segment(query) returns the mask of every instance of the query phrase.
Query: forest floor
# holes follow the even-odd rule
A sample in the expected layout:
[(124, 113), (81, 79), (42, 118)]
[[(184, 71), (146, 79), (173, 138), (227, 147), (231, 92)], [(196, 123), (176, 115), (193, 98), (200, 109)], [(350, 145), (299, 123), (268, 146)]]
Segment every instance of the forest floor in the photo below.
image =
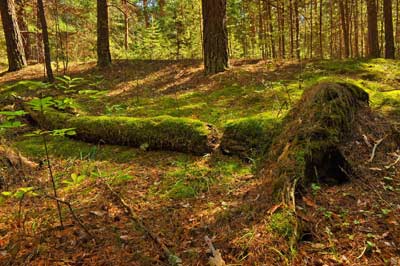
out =
[[(95, 63), (72, 64), (67, 74), (75, 79), (58, 80), (58, 90), (49, 90), (46, 95), (64, 101), (66, 108), (79, 115), (150, 117), (164, 115), (194, 118), (215, 125), (221, 132), (228, 121), (245, 117), (260, 116), (281, 119), (300, 98), (304, 89), (323, 80), (347, 80), (359, 85), (369, 93), (371, 109), (377, 114), (370, 122), (368, 113), (362, 118), (368, 126), (368, 132), (356, 133), (344, 149), (352, 154), (351, 159), (358, 165), (361, 176), (341, 185), (332, 186), (314, 184), (298, 198), (298, 216), (310, 225), (296, 246), (290, 245), (287, 236), (292, 226), (284, 217), (273, 214), (279, 206), (264, 210), (259, 200), (259, 178), (256, 174), (257, 163), (254, 157), (246, 161), (217, 152), (204, 156), (196, 156), (174, 152), (157, 151), (99, 144), (91, 144), (64, 137), (48, 137), (48, 147), (58, 187), (59, 197), (71, 203), (75, 213), (97, 239), (91, 239), (71, 216), (67, 207), (63, 206), (64, 229), (60, 229), (55, 201), (34, 195), (21, 198), (11, 196), (28, 187), (39, 186), (51, 192), (42, 139), (24, 134), (36, 129), (31, 125), (7, 134), (5, 142), (39, 165), (40, 169), (27, 173), (27, 177), (3, 189), (0, 198), (0, 265), (169, 265), (162, 250), (139, 226), (135, 224), (101, 181), (106, 179), (136, 213), (147, 227), (159, 237), (171, 251), (183, 260), (183, 265), (208, 265), (208, 247), (203, 237), (208, 235), (228, 265), (400, 265), (400, 163), (396, 164), (396, 150), (390, 150), (383, 145), (377, 146), (375, 159), (370, 161), (373, 144), (384, 138), (381, 121), (390, 121), (395, 128), (400, 124), (400, 61), (379, 60), (276, 62), (249, 60), (233, 61), (229, 71), (209, 77), (203, 75), (201, 62), (192, 60), (172, 61), (118, 61), (107, 71), (96, 70)], [(31, 66), (17, 73), (3, 73), (0, 77), (0, 104), (7, 109), (9, 95), (27, 99), (37, 96), (37, 81), (43, 78), (43, 66)]]

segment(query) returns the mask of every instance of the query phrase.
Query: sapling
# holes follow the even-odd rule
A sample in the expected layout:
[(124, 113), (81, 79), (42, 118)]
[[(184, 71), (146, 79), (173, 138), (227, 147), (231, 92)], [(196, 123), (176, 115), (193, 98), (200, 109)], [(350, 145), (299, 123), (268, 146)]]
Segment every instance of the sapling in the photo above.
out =
[[(48, 169), (52, 185), (54, 197), (56, 199), (58, 199), (58, 195), (54, 176), (51, 163), (49, 156), (47, 140), (47, 136), (66, 136), (66, 135), (70, 136), (76, 134), (74, 128), (68, 128), (64, 129), (59, 129), (50, 131), (42, 130), (37, 130), (28, 136), (39, 136), (42, 138), (47, 164)], [(50, 96), (45, 98), (41, 97), (42, 98), (31, 100), (29, 103), (33, 110), (40, 111), (41, 115), (45, 117), (45, 109), (49, 108), (55, 105), (55, 103)], [(56, 200), (59, 219), (61, 228), (64, 228), (61, 211), (60, 201)]]

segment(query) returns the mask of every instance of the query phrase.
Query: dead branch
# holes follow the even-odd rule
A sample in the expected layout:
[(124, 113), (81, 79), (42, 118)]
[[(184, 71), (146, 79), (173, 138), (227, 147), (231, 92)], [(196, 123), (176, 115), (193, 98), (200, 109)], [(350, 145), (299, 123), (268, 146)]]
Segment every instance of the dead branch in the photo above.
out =
[(89, 230), (83, 223), (79, 218), (74, 211), (70, 202), (63, 200), (47, 194), (42, 191), (42, 195), (47, 198), (57, 201), (59, 203), (63, 204), (67, 206), (73, 218), (78, 224), (85, 232), (90, 238), (96, 240), (94, 241), (98, 242), (98, 240)]
[(387, 169), (389, 169), (393, 167), (400, 162), (400, 155), (397, 155), (397, 159), (395, 160), (396, 161), (384, 167)]
[(126, 202), (118, 193), (114, 191), (108, 183), (104, 183), (106, 187), (114, 197), (114, 198), (118, 200), (118, 201), (125, 210), (131, 220), (135, 223), (154, 241), (159, 245), (168, 259), (169, 262), (171, 266), (182, 266), (182, 260), (172, 252), (169, 249), (159, 237), (147, 227), (143, 221), (133, 210)]
[(381, 139), (375, 142), (371, 155), (370, 159), (367, 161), (371, 163), (374, 160), (377, 147), (381, 144), (384, 139), (384, 138)]

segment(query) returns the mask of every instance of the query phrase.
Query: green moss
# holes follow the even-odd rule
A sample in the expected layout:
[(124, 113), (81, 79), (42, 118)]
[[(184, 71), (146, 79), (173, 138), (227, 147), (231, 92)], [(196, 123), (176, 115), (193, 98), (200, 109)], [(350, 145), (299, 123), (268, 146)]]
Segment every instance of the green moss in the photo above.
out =
[[(65, 137), (50, 137), (47, 139), (49, 152), (51, 156), (63, 158), (72, 158), (94, 160), (107, 160), (120, 163), (128, 162), (136, 158), (139, 151), (133, 150), (132, 148), (116, 146), (102, 146), (101, 148), (95, 145), (80, 141), (73, 140)], [(41, 137), (25, 137), (14, 140), (14, 145), (21, 153), (28, 157), (40, 159), (45, 156), (43, 143)]]
[(239, 155), (243, 157), (253, 157), (264, 153), (268, 149), (272, 142), (274, 136), (279, 132), (281, 119), (274, 117), (269, 113), (230, 121), (225, 126), (223, 135), (220, 146), (223, 151), (229, 154)]
[(33, 116), (40, 125), (49, 129), (68, 128), (76, 128), (76, 137), (82, 140), (94, 143), (100, 143), (131, 146), (136, 147), (143, 147), (147, 149), (169, 150), (195, 153), (200, 154), (211, 152), (213, 145), (212, 141), (215, 136), (215, 131), (212, 126), (197, 120), (185, 118), (178, 118), (167, 116), (162, 116), (151, 118), (110, 117), (108, 116), (79, 116), (77, 117), (54, 111), (48, 111), (43, 118), (40, 114), (34, 114)]
[(288, 240), (290, 240), (294, 234), (296, 234), (295, 230), (296, 224), (297, 223), (295, 215), (289, 210), (287, 209), (283, 209), (285, 210), (278, 211), (271, 215), (269, 222), (267, 225), (267, 230), (268, 230)]
[(151, 190), (153, 194), (172, 199), (182, 199), (195, 197), (210, 190), (220, 190), (225, 191), (229, 189), (231, 184), (234, 182), (236, 177), (249, 174), (251, 171), (250, 165), (245, 164), (239, 160), (227, 157), (219, 156), (214, 156), (207, 159), (203, 159), (199, 161), (191, 161), (186, 157), (182, 156), (175, 161), (172, 169), (169, 170), (159, 184), (154, 185), (150, 190)]

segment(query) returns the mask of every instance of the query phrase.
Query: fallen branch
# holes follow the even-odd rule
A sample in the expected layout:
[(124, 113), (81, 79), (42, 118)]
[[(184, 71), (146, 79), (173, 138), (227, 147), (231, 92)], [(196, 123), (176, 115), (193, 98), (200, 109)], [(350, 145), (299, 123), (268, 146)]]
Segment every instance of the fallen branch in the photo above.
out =
[(381, 144), (384, 139), (384, 138), (381, 139), (375, 142), (371, 155), (370, 159), (367, 161), (371, 163), (374, 160), (377, 147)]
[(400, 155), (397, 155), (397, 159), (395, 160), (396, 161), (384, 167), (387, 169), (389, 169), (393, 167), (400, 162)]
[(115, 197), (125, 210), (129, 216), (130, 219), (135, 223), (154, 241), (159, 245), (168, 259), (169, 262), (171, 266), (182, 266), (182, 260), (172, 252), (168, 249), (168, 248), (158, 236), (147, 228), (143, 221), (133, 210), (126, 202), (118, 193), (114, 191), (108, 183), (104, 183), (106, 187), (114, 197)]

